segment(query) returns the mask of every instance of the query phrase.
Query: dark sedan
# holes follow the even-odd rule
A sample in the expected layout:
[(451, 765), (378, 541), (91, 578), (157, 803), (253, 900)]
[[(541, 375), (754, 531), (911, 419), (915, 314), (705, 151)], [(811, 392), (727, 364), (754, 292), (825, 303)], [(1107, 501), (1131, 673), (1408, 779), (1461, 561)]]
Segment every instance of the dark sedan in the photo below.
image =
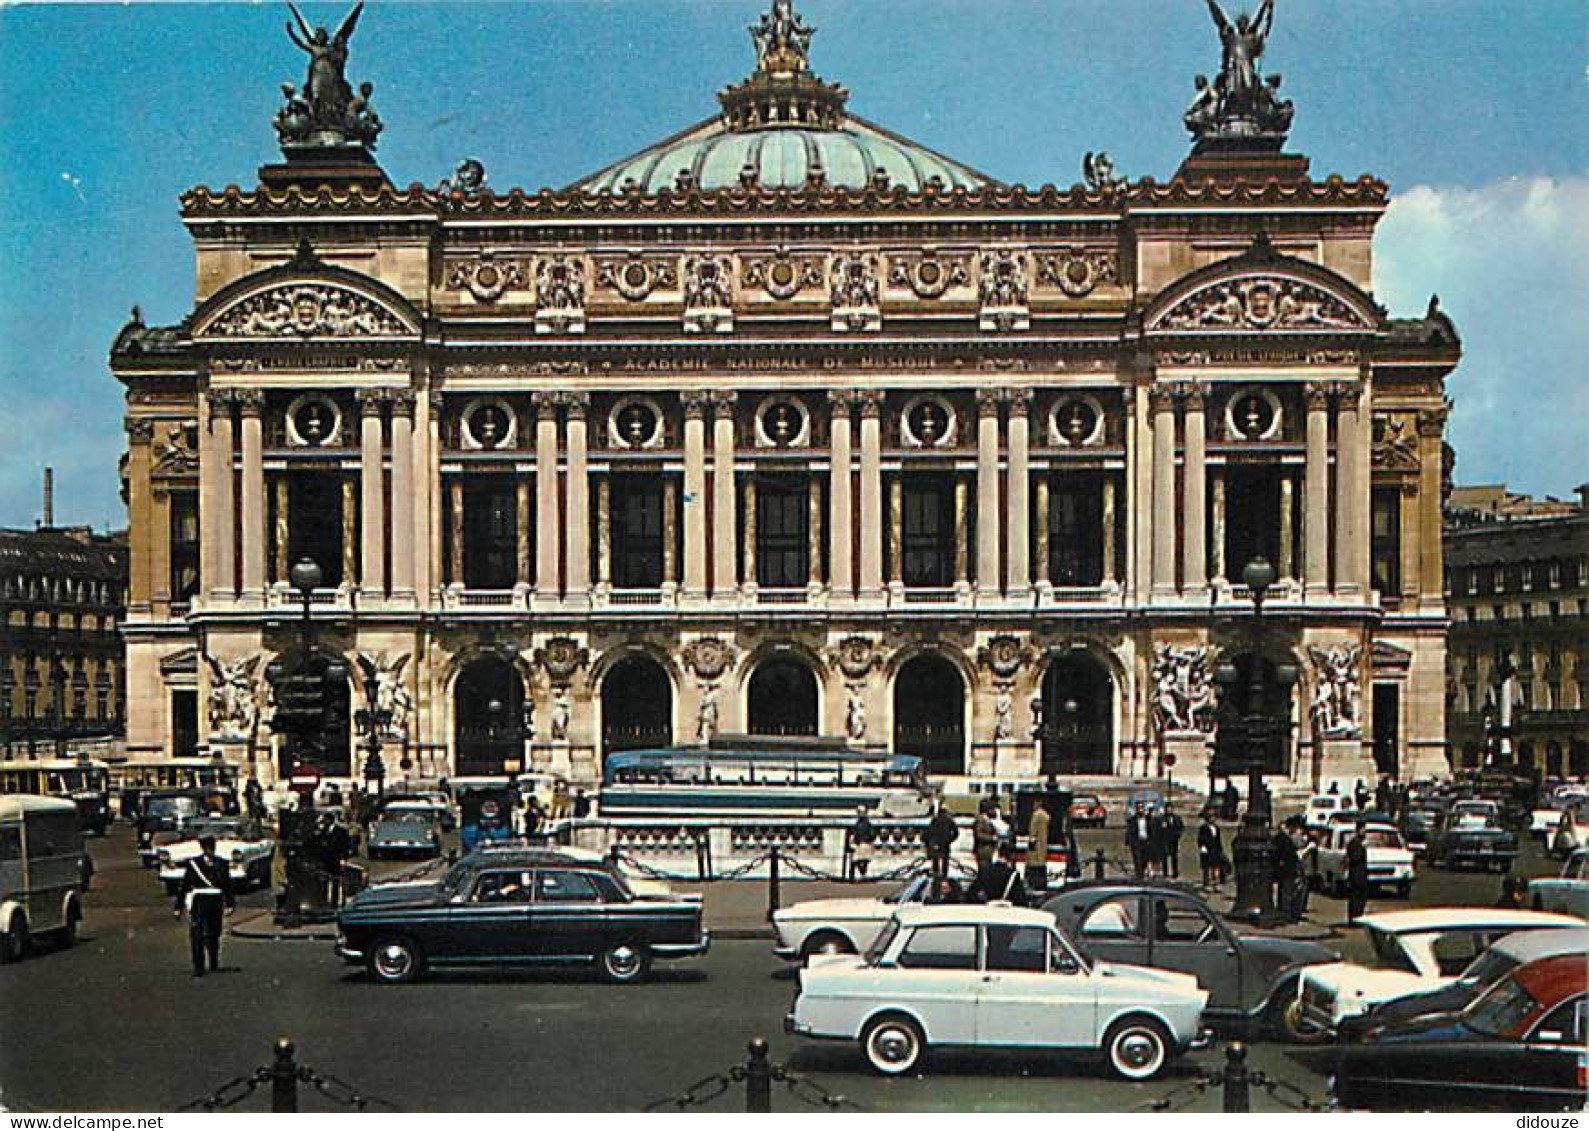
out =
[(1360, 1044), (1305, 1050), (1292, 1055), (1333, 1076), (1335, 1097), (1343, 1107), (1369, 1110), (1538, 1111), (1579, 1110), (1584, 1104), (1586, 1049), (1586, 990), (1589, 986), (1589, 970), (1580, 954), (1544, 959), (1519, 968), (1459, 1013), (1436, 1015), (1378, 1031)]
[(1495, 824), (1492, 818), (1476, 813), (1464, 813), (1453, 811), (1446, 816), (1438, 830), (1430, 837), (1425, 855), (1429, 864), (1450, 869), (1467, 867), (1488, 870), (1505, 871), (1510, 868), (1517, 853), (1517, 841), (1513, 834)]
[(1227, 1026), (1260, 1017), (1285, 1032), (1286, 1007), (1294, 1000), (1298, 970), (1307, 965), (1340, 961), (1337, 953), (1314, 943), (1248, 930), (1234, 931), (1203, 900), (1184, 888), (1123, 881), (1101, 881), (1070, 885), (1043, 905), (1088, 954), (1105, 961), (1159, 968), (1194, 975), (1210, 997), (1204, 1014), (1211, 1023)]
[(457, 862), (440, 881), (378, 885), (355, 896), (339, 913), (337, 952), (346, 962), (364, 965), (373, 979), (386, 983), (410, 983), (430, 968), (453, 966), (518, 966), (551, 963), (593, 964), (608, 981), (627, 983), (643, 980), (653, 959), (681, 958), (705, 953), (709, 944), (698, 899), (635, 899), (621, 876), (606, 868), (553, 851), (524, 848), (487, 848)]

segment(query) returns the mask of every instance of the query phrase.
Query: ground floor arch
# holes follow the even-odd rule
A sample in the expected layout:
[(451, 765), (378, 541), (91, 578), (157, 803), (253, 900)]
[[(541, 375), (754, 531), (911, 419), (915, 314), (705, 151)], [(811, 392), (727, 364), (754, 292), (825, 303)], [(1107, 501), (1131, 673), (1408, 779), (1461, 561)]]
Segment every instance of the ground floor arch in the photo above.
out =
[(1106, 666), (1085, 651), (1076, 650), (1053, 657), (1044, 675), (1041, 691), (1041, 721), (1037, 731), (1042, 774), (1084, 774), (1107, 775), (1113, 772), (1114, 708), (1114, 682)]
[(523, 722), (524, 686), (520, 674), (509, 660), (487, 654), (467, 662), (459, 672), (454, 688), (454, 728), (456, 773), (460, 776), (501, 774), (521, 770), (523, 763), (524, 737)]
[(602, 756), (629, 750), (669, 746), (673, 739), (673, 686), (667, 671), (655, 658), (643, 652), (620, 659), (605, 674), (601, 682)]
[(951, 775), (965, 773), (966, 762), (965, 709), (965, 682), (958, 668), (942, 655), (924, 653), (904, 662), (895, 678), (893, 692), (893, 745), (895, 753), (919, 756), (929, 773)]
[(750, 734), (775, 736), (816, 736), (819, 732), (819, 687), (813, 670), (800, 660), (787, 656), (777, 656), (763, 661), (753, 671), (747, 687), (747, 729)]

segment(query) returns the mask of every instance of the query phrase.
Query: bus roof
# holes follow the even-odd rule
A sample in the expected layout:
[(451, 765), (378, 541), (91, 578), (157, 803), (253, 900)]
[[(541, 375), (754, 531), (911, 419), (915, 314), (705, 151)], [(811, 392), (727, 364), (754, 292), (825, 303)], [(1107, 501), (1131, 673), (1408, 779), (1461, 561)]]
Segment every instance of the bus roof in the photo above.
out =
[(61, 770), (93, 768), (104, 769), (108, 768), (106, 763), (96, 759), (43, 758), (39, 759), (15, 759), (0, 761), (0, 770), (22, 770), (26, 769)]
[(26, 813), (39, 813), (56, 812), (77, 814), (77, 806), (67, 799), (25, 794), (0, 795), (0, 820), (17, 820)]
[(774, 748), (719, 746), (714, 743), (711, 747), (679, 746), (626, 751), (609, 755), (607, 764), (618, 766), (635, 766), (675, 759), (709, 762), (716, 760), (731, 761), (832, 763), (837, 762), (880, 764), (898, 768), (912, 767), (920, 763), (920, 758), (914, 755), (821, 746), (811, 747), (791, 743)]
[(190, 756), (166, 757), (160, 756), (111, 758), (107, 760), (109, 765), (116, 768), (129, 767), (152, 767), (167, 766), (187, 768), (230, 768), (229, 764), (217, 758), (194, 755)]

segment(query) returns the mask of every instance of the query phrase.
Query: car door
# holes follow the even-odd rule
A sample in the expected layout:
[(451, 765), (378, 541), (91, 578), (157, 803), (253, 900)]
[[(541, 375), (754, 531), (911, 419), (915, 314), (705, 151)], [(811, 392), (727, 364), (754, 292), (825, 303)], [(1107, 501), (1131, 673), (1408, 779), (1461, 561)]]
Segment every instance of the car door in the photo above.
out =
[(984, 927), (982, 975), (977, 998), (976, 1035), (977, 1044), (1028, 1047), (1091, 1047), (1097, 1007), (1091, 987), (1078, 964), (1050, 929), (1039, 926), (992, 925)]
[(444, 937), (432, 951), (434, 955), (466, 959), (506, 959), (521, 955), (530, 927), (533, 874), (523, 869), (494, 869), (481, 872), (475, 879), (472, 889), (455, 903), (448, 918)]
[(523, 941), (527, 954), (538, 957), (567, 958), (591, 957), (601, 949), (605, 922), (603, 899), (595, 884), (587, 874), (569, 869), (542, 869), (535, 872), (535, 893), (532, 922)]
[(1156, 968), (1191, 974), (1210, 995), (1207, 1008), (1216, 1011), (1244, 1011), (1243, 976), (1241, 954), (1237, 940), (1207, 912), (1190, 899), (1173, 895), (1156, 893), (1149, 897), (1152, 907), (1148, 965)]
[(1082, 915), (1072, 936), (1078, 941), (1085, 952), (1095, 958), (1107, 962), (1140, 965), (1148, 965), (1149, 950), (1143, 905), (1144, 897), (1138, 893), (1129, 893), (1101, 900)]
[(921, 1019), (930, 1043), (967, 1045), (976, 1044), (976, 1010), (981, 977), (978, 961), (978, 928), (974, 925), (948, 924), (917, 927), (901, 948), (895, 963), (899, 970), (879, 987), (884, 1004), (897, 1005)]

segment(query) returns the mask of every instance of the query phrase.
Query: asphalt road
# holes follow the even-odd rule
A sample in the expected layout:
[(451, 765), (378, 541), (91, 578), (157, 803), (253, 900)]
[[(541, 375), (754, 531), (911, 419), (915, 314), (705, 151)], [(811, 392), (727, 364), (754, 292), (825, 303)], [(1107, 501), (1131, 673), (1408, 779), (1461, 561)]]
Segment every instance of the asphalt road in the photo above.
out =
[[(1164, 1094), (1223, 1057), (1217, 1048), (1195, 1054), (1165, 1077), (1146, 1085), (1120, 1084), (1084, 1057), (1019, 1054), (941, 1054), (922, 1077), (886, 1081), (869, 1073), (854, 1048), (801, 1041), (780, 1030), (796, 986), (764, 941), (719, 941), (705, 958), (659, 966), (654, 981), (635, 987), (610, 987), (582, 973), (493, 975), (445, 974), (410, 987), (377, 987), (337, 960), (326, 942), (225, 939), (220, 975), (194, 980), (188, 969), (186, 932), (152, 875), (138, 868), (127, 831), (120, 828), (93, 846), (99, 870), (79, 945), (0, 969), (0, 1104), (16, 1110), (171, 1110), (267, 1063), (274, 1038), (290, 1034), (304, 1063), (408, 1110), (636, 1110), (745, 1060), (745, 1041), (762, 1034), (771, 1042), (772, 1058), (870, 1110), (1128, 1110)], [(1414, 890), (1413, 904), (1492, 903), (1499, 879), (1425, 871)], [(1249, 1063), (1322, 1098), (1323, 1082), (1286, 1057), (1282, 1046), (1259, 1043)], [(1314, 899), (1314, 919), (1323, 924), (1340, 922), (1340, 903)], [(1084, 851), (1102, 843), (1114, 854), (1119, 830), (1084, 834)], [(1358, 932), (1347, 930), (1331, 943), (1349, 955), (1362, 953)], [(737, 1084), (705, 1110), (733, 1110), (743, 1099)], [(799, 1100), (779, 1085), (774, 1110), (802, 1110)], [(267, 1110), (266, 1088), (242, 1102), (240, 1110)], [(323, 1097), (305, 1092), (304, 1110), (335, 1110)], [(267, 895), (244, 896), (238, 914), (267, 905)], [(1218, 1110), (1212, 1093), (1198, 1098), (1187, 1110)], [(1520, 870), (1546, 872), (1549, 863), (1530, 855)], [(1276, 1107), (1260, 1093), (1254, 1109)]]

